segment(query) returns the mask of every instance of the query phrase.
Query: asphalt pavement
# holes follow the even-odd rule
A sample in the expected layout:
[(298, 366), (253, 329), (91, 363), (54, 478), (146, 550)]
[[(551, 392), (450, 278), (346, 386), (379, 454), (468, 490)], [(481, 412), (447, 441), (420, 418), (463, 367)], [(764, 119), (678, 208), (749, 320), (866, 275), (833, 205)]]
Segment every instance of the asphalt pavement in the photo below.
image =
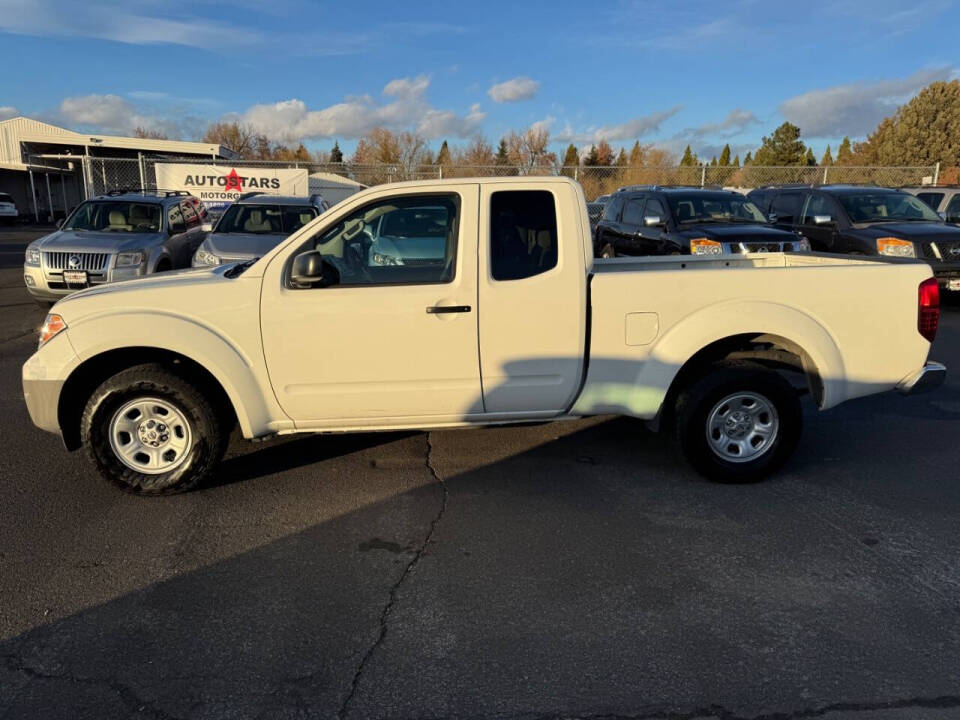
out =
[(805, 431), (795, 458), (772, 480), (753, 486), (712, 485), (685, 468), (658, 437), (630, 419), (600, 418), (549, 425), (456, 431), (289, 438), (255, 446), (236, 437), (216, 479), (196, 492), (162, 499), (125, 495), (102, 482), (85, 460), (30, 424), (20, 390), (20, 367), (34, 349), (43, 311), (28, 300), (18, 268), (29, 231), (0, 231), (0, 587), (0, 718), (663, 718), (740, 720), (960, 718), (960, 310), (948, 307), (931, 357), (958, 369), (937, 393), (910, 398), (889, 394), (850, 403), (823, 414), (807, 406)]

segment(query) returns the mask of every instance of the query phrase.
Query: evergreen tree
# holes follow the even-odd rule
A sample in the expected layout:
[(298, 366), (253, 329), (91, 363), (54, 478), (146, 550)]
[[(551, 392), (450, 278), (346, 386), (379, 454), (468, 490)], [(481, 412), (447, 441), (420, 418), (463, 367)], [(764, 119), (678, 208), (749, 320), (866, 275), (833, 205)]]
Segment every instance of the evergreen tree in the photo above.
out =
[(853, 156), (852, 144), (849, 136), (845, 136), (842, 141), (838, 149), (836, 160), (836, 164), (841, 165), (847, 165), (852, 164)]
[(733, 162), (733, 166), (736, 167), (740, 167), (740, 158), (738, 153), (734, 158)]
[(826, 149), (820, 163), (823, 166), (828, 166), (833, 165), (833, 159), (830, 145), (827, 145)]
[(770, 137), (764, 136), (761, 145), (756, 154), (753, 161), (755, 165), (768, 166), (793, 166), (806, 164), (807, 149), (800, 138), (801, 134), (800, 128), (788, 122), (784, 122)]
[(717, 166), (718, 162), (717, 157), (713, 156), (710, 162), (710, 166), (715, 167)]
[(684, 152), (680, 162), (680, 166), (694, 166), (698, 165), (698, 160), (696, 155), (691, 151), (691, 147), (687, 145)]
[(562, 174), (571, 177), (577, 177), (577, 171), (576, 169), (579, 164), (579, 154), (577, 148), (571, 142), (567, 148), (563, 160), (563, 166), (561, 170)]
[(624, 148), (621, 148), (615, 160), (614, 165), (622, 167), (626, 166), (628, 161), (626, 153)]
[(330, 153), (330, 163), (343, 163), (343, 154), (341, 150), (337, 141), (335, 143)]
[(814, 154), (812, 148), (808, 148), (805, 158), (806, 165), (811, 166), (816, 166), (816, 159)]
[(872, 164), (905, 166), (921, 164), (932, 165), (938, 162), (950, 166), (960, 165), (960, 79), (947, 82), (934, 82), (922, 90), (907, 103), (898, 108), (895, 114), (883, 120), (866, 141), (855, 146), (852, 160), (858, 164)]
[(600, 164), (600, 162), (596, 145), (592, 145), (589, 152), (584, 160), (584, 166), (590, 167), (594, 167)]
[(752, 154), (749, 150), (744, 158), (743, 165), (746, 166), (751, 165), (753, 161)]
[(438, 153), (434, 164), (446, 167), (452, 166), (452, 157), (446, 140), (444, 140)]
[(644, 150), (638, 141), (636, 141), (629, 155), (629, 165), (633, 167), (641, 167), (644, 163)]
[(725, 167), (730, 165), (731, 152), (729, 144), (725, 144), (719, 158), (719, 165)]
[(501, 138), (496, 155), (495, 160), (495, 165), (509, 165), (509, 153), (507, 143), (505, 138)]

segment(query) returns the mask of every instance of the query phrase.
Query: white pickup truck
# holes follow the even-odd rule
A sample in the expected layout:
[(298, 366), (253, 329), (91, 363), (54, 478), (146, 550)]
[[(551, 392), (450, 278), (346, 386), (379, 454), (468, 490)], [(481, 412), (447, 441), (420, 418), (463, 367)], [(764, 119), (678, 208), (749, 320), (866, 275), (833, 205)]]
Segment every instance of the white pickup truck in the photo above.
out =
[[(894, 388), (910, 393), (942, 383), (946, 369), (926, 360), (939, 318), (937, 286), (926, 263), (810, 254), (778, 254), (595, 261), (582, 188), (566, 178), (511, 178), (408, 183), (373, 187), (334, 207), (255, 261), (154, 276), (85, 290), (57, 303), (41, 330), (40, 347), (22, 368), (26, 402), (35, 425), (61, 434), (68, 450), (84, 447), (101, 474), (131, 492), (154, 494), (190, 489), (215, 469), (235, 423), (248, 440), (286, 433), (446, 428), (620, 414), (658, 421), (698, 471), (719, 481), (757, 481), (778, 467), (795, 448), (801, 431), (800, 384), (820, 409)], [(797, 372), (805, 383), (790, 383), (787, 372)]]

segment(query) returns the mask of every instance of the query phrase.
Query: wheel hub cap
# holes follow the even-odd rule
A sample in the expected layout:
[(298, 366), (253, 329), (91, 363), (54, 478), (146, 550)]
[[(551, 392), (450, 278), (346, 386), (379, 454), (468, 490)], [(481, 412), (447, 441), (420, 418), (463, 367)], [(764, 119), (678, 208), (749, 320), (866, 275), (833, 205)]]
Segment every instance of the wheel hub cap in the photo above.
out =
[(726, 396), (716, 404), (707, 416), (706, 431), (708, 445), (716, 455), (728, 462), (746, 462), (757, 459), (772, 447), (779, 431), (779, 420), (774, 404), (767, 398), (759, 393), (747, 392), (739, 392)]
[(127, 467), (146, 474), (159, 474), (169, 472), (179, 466), (187, 457), (192, 446), (192, 430), (184, 412), (167, 400), (156, 398), (138, 398), (123, 405), (115, 414), (110, 424), (109, 437), (112, 450), (118, 459)]

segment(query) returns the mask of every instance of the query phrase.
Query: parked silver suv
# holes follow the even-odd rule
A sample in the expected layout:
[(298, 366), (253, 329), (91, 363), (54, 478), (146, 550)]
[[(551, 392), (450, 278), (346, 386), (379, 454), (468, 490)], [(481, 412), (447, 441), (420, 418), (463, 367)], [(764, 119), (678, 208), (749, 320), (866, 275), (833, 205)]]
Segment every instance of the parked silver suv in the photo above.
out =
[(306, 197), (282, 196), (261, 193), (249, 193), (242, 196), (227, 208), (211, 232), (196, 250), (191, 264), (195, 267), (210, 266), (250, 260), (261, 256), (330, 207), (319, 193)]
[(960, 224), (960, 186), (952, 185), (936, 186), (910, 187), (902, 188), (907, 192), (913, 194), (923, 201), (940, 215), (947, 223)]
[(81, 289), (113, 281), (129, 279), (155, 272), (188, 267), (193, 253), (203, 238), (202, 229), (207, 220), (207, 211), (199, 199), (184, 192), (161, 192), (157, 193), (117, 191), (82, 202), (54, 232), (27, 245), (24, 263), (24, 281), (31, 296), (43, 305)]

